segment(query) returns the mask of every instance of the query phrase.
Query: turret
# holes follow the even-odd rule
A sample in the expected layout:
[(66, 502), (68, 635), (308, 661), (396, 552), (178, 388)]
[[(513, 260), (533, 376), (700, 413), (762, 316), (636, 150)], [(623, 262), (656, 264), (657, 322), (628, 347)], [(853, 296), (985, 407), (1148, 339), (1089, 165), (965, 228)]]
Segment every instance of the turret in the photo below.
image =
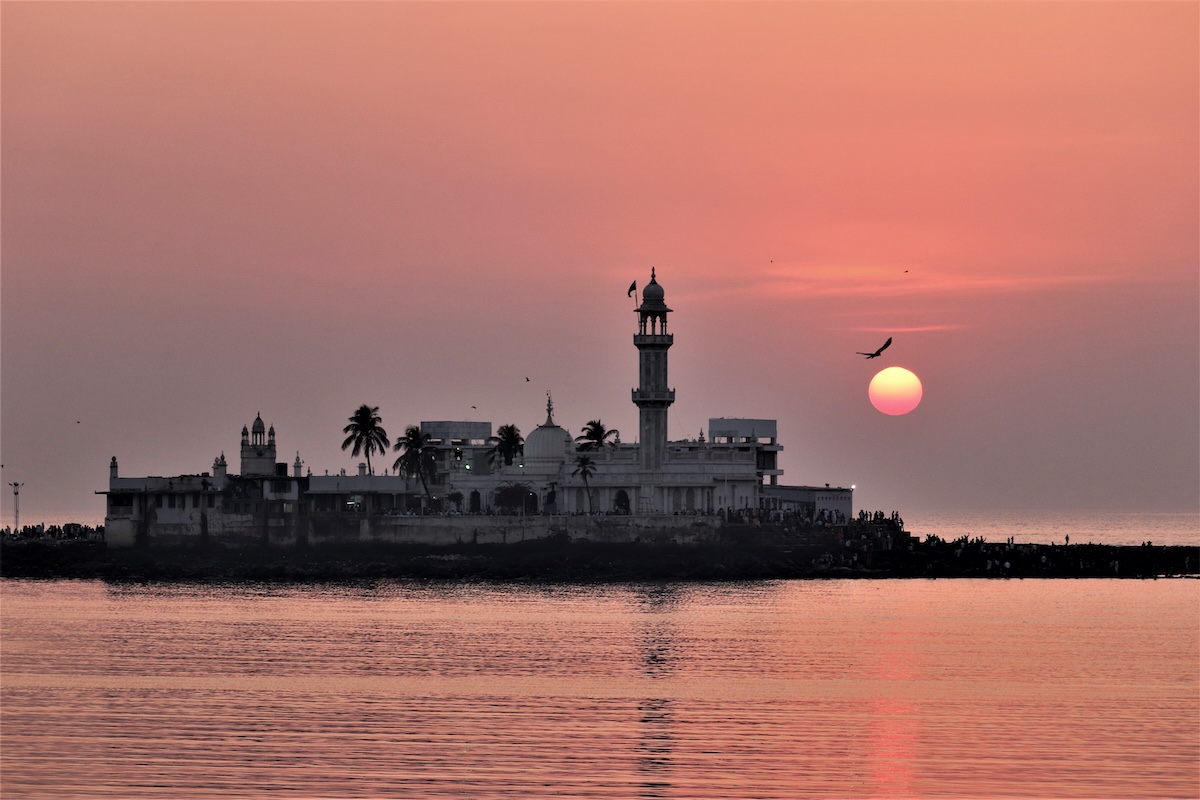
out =
[[(300, 458), (298, 451), (293, 465), (293, 476), (299, 479), (302, 475), (302, 462)], [(273, 427), (272, 430), (273, 433)]]
[(114, 480), (118, 478), (118, 465), (117, 458), (113, 456), (110, 462), (110, 480)]
[(268, 438), (266, 426), (259, 413), (249, 429), (243, 426), (241, 449), (241, 476), (267, 476), (276, 474), (276, 445), (273, 425)]

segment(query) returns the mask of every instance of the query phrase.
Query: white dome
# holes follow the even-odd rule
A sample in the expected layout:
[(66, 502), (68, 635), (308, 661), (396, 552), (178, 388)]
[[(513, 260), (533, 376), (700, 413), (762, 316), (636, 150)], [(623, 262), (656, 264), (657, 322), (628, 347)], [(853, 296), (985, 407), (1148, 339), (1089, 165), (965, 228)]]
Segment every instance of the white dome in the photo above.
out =
[(565, 462), (574, 445), (574, 440), (568, 432), (553, 422), (553, 405), (548, 392), (547, 397), (547, 421), (536, 428), (524, 440), (524, 458), (527, 466), (532, 462), (555, 467)]
[(539, 426), (526, 437), (524, 445), (524, 457), (527, 464), (532, 461), (552, 461), (557, 464), (565, 461), (573, 446), (573, 439), (567, 431), (558, 426), (548, 419), (546, 423)]

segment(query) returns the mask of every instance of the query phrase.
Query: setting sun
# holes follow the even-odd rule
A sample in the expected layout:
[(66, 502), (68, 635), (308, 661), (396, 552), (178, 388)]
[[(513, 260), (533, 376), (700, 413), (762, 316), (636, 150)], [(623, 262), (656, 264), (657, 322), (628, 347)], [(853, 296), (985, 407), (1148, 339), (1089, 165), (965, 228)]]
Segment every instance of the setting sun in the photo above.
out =
[(870, 383), (868, 391), (870, 400), (876, 409), (888, 415), (903, 415), (915, 409), (922, 399), (923, 391), (921, 382), (913, 372), (901, 367), (889, 367), (876, 374)]

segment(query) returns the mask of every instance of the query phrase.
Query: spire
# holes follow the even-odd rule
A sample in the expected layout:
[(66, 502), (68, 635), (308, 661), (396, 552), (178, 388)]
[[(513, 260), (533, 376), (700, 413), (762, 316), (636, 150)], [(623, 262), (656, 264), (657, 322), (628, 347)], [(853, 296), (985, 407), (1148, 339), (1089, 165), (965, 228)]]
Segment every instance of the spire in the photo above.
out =
[(553, 406), (551, 392), (547, 389), (547, 421), (545, 424), (549, 426), (555, 424), (553, 420)]

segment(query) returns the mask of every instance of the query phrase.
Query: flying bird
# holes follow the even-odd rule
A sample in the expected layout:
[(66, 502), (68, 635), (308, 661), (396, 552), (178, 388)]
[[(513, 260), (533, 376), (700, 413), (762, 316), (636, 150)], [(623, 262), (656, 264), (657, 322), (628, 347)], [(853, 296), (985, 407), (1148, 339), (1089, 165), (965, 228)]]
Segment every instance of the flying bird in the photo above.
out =
[(889, 337), (882, 346), (872, 353), (857, 352), (860, 355), (864, 355), (867, 359), (871, 359), (879, 357), (881, 353), (891, 345), (892, 341), (892, 337)]
[(530, 382), (530, 379), (527, 377), (525, 377), (525, 381), (528, 382)]

